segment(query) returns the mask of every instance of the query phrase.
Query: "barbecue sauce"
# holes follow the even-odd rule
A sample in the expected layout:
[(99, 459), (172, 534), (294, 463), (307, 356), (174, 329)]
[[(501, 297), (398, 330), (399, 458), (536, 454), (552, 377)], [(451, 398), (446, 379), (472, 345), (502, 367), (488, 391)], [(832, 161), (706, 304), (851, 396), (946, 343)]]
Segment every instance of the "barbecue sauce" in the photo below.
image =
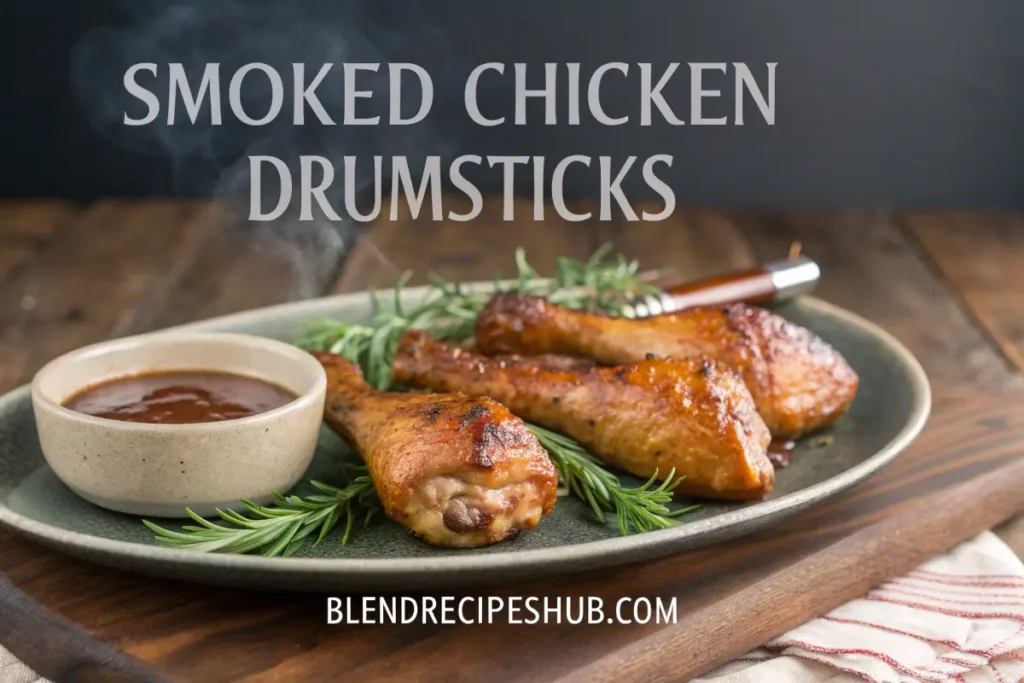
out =
[(109, 419), (129, 422), (159, 424), (186, 424), (216, 422), (243, 418), (276, 409), (294, 400), (295, 395), (277, 386), (259, 379), (228, 373), (200, 371), (172, 371), (131, 376), (111, 380), (86, 388), (65, 401), (64, 406), (79, 413)]

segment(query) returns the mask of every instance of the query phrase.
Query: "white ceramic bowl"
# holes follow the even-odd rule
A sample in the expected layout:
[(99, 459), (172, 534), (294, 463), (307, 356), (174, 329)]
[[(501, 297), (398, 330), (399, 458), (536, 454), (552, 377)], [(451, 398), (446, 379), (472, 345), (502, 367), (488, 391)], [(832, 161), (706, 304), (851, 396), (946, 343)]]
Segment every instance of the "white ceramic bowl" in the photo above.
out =
[[(274, 492), (284, 493), (299, 481), (313, 457), (322, 421), (326, 390), (326, 375), (315, 357), (286, 343), (255, 336), (221, 333), (167, 332), (113, 340), (80, 349), (53, 360), (37, 373), (32, 383), (31, 392), (40, 444), (46, 461), (59, 478), (78, 495), (99, 506), (131, 514), (160, 517), (185, 517), (185, 507), (207, 517), (216, 507), (238, 509), (241, 498), (265, 504)], [(84, 415), (61, 405), (82, 389), (109, 380), (142, 373), (179, 370), (219, 371), (261, 379), (282, 387), (298, 398), (274, 410), (239, 419), (198, 424), (154, 424), (129, 422)]]

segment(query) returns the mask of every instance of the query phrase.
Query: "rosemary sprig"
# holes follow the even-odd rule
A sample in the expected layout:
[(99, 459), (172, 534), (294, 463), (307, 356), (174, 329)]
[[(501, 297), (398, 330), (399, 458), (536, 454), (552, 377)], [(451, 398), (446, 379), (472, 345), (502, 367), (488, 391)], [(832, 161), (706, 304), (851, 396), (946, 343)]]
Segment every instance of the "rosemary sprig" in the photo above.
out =
[(641, 486), (634, 488), (623, 488), (621, 481), (598, 460), (573, 439), (529, 423), (529, 428), (547, 451), (559, 474), (560, 483), (571, 493), (589, 504), (599, 522), (606, 523), (608, 513), (615, 513), (621, 534), (642, 533), (677, 525), (676, 517), (697, 509), (698, 504), (671, 510), (666, 504), (672, 501), (674, 489), (682, 480), (673, 469), (661, 484), (653, 487), (658, 475), (657, 471)]
[[(345, 356), (362, 367), (369, 383), (379, 389), (388, 389), (392, 382), (391, 363), (401, 336), (410, 329), (424, 329), (441, 340), (463, 340), (471, 337), (477, 315), (492, 294), (485, 292), (471, 292), (458, 283), (448, 283), (436, 275), (431, 278), (431, 287), (424, 301), (411, 310), (406, 310), (402, 302), (404, 288), (410, 275), (406, 273), (395, 286), (392, 302), (385, 304), (374, 289), (370, 291), (373, 314), (370, 323), (351, 323), (328, 318), (317, 318), (308, 322), (295, 345), (310, 351), (329, 351)], [(585, 261), (563, 258), (559, 259), (554, 278), (543, 280), (527, 261), (523, 249), (516, 251), (517, 278), (511, 286), (502, 287), (500, 276), (496, 278), (495, 290), (515, 291), (546, 296), (557, 303), (572, 308), (596, 310), (617, 314), (633, 300), (642, 295), (657, 292), (657, 288), (641, 280), (638, 275), (638, 261), (629, 262), (621, 255), (615, 259), (608, 258), (611, 246), (606, 244)]]
[(292, 555), (313, 533), (318, 531), (314, 545), (318, 545), (339, 522), (343, 520), (342, 546), (348, 542), (357, 519), (361, 517), (364, 528), (380, 508), (376, 492), (365, 466), (350, 466), (350, 471), (358, 473), (343, 489), (316, 481), (310, 483), (321, 492), (306, 497), (274, 495), (274, 507), (262, 506), (246, 500), (241, 501), (250, 516), (230, 510), (216, 510), (221, 519), (233, 526), (223, 526), (204, 519), (189, 509), (186, 514), (200, 526), (186, 525), (179, 531), (172, 531), (143, 519), (144, 524), (157, 535), (158, 542), (165, 546), (206, 552), (243, 553), (258, 551), (267, 556)]
[(351, 323), (328, 318), (316, 318), (306, 322), (304, 332), (294, 344), (309, 351), (330, 351), (344, 356), (362, 367), (367, 380), (371, 385), (381, 390), (388, 389), (392, 382), (391, 364), (401, 336), (410, 329), (428, 329), (435, 337), (445, 340), (463, 339), (471, 335), (477, 313), (487, 300), (487, 294), (466, 292), (461, 284), (449, 284), (436, 277), (426, 301), (408, 312), (402, 302), (404, 288), (410, 274), (406, 273), (397, 283), (390, 304), (385, 304), (376, 291), (370, 290), (373, 315), (370, 323)]
[[(371, 291), (373, 318), (369, 324), (348, 323), (324, 318), (310, 321), (296, 345), (311, 351), (328, 350), (345, 356), (362, 367), (369, 383), (381, 390), (392, 385), (391, 365), (399, 339), (408, 329), (424, 329), (442, 340), (463, 340), (471, 337), (477, 314), (492, 294), (467, 291), (460, 283), (449, 283), (435, 276), (426, 298), (414, 310), (406, 311), (402, 303), (402, 290), (409, 278), (407, 274), (397, 283), (391, 305), (384, 305), (376, 293)], [(675, 517), (695, 508), (670, 510), (665, 504), (672, 500), (672, 489), (680, 482), (672, 473), (661, 485), (654, 487), (656, 476), (638, 488), (624, 488), (618, 478), (573, 439), (530, 425), (555, 464), (563, 487), (589, 504), (598, 520), (604, 524), (609, 513), (615, 513), (621, 534), (665, 528), (676, 523)], [(585, 261), (559, 258), (554, 278), (544, 280), (529, 263), (522, 248), (516, 251), (517, 279), (505, 290), (541, 295), (569, 308), (596, 310), (618, 315), (636, 297), (660, 291), (638, 277), (639, 264), (621, 257), (609, 258), (611, 245), (605, 245)], [(495, 290), (503, 290), (500, 277), (496, 277)]]
[(554, 302), (569, 308), (601, 311), (616, 315), (621, 314), (624, 308), (641, 296), (660, 293), (658, 288), (639, 278), (639, 261), (627, 261), (621, 253), (613, 260), (608, 258), (613, 246), (610, 242), (597, 249), (586, 261), (563, 258), (558, 259), (555, 277), (548, 281), (540, 281), (540, 275), (527, 263), (522, 249), (516, 251), (516, 261), (518, 273), (517, 291), (545, 296)]
[[(360, 516), (365, 526), (381, 507), (366, 467), (352, 467), (358, 474), (343, 489), (314, 481), (310, 483), (321, 493), (304, 497), (275, 495), (275, 506), (263, 506), (242, 500), (248, 514), (218, 510), (219, 517), (230, 526), (213, 523), (187, 511), (196, 524), (173, 531), (144, 520), (163, 546), (210, 552), (245, 553), (259, 551), (266, 555), (292, 555), (315, 532), (318, 545), (340, 521), (343, 525), (342, 545), (347, 543)], [(371, 289), (373, 316), (368, 323), (351, 323), (328, 318), (309, 320), (296, 345), (311, 351), (330, 351), (345, 356), (362, 367), (369, 383), (382, 390), (392, 386), (391, 364), (400, 338), (408, 329), (425, 329), (440, 340), (457, 341), (471, 337), (477, 315), (491, 295), (487, 292), (473, 292), (435, 276), (425, 299), (410, 310), (403, 303), (403, 290), (410, 276), (406, 274), (396, 284), (392, 301), (386, 303)], [(612, 472), (574, 440), (534, 425), (528, 425), (548, 452), (559, 473), (561, 486), (588, 503), (601, 524), (614, 513), (621, 534), (667, 528), (677, 523), (674, 518), (698, 506), (670, 509), (667, 505), (679, 480), (672, 471), (663, 483), (655, 487), (657, 474), (640, 487), (626, 489)], [(637, 297), (659, 291), (638, 276), (638, 264), (620, 257), (609, 259), (610, 245), (604, 246), (585, 261), (559, 258), (554, 277), (544, 281), (527, 261), (522, 248), (516, 251), (517, 278), (506, 290), (542, 295), (566, 307), (618, 314)], [(498, 276), (495, 289), (503, 289)]]

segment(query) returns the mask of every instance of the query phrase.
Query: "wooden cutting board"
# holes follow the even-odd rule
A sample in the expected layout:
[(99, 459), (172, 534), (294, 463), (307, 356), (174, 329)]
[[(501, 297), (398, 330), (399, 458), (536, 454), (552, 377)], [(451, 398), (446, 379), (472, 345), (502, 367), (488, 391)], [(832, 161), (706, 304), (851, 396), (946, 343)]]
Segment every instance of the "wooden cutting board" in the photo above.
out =
[[(457, 681), (685, 681), (853, 598), (1024, 509), (1024, 400), (982, 396), (939, 398), (931, 422), (917, 442), (888, 468), (849, 493), (753, 536), (658, 561), (569, 577), (473, 591), (466, 595), (601, 597), (609, 605), (622, 596), (676, 598), (679, 621), (669, 625), (640, 625), (327, 626), (324, 596), (256, 593), (207, 588), (105, 571), (116, 581), (116, 590), (99, 591), (88, 581), (75, 604), (61, 605), (64, 615), (95, 613), (97, 602), (107, 602), (107, 615), (90, 628), (96, 637), (115, 644), (138, 660), (115, 654), (108, 646), (22, 600), (13, 586), (0, 586), (0, 604), (17, 606), (17, 632), (0, 633), (7, 646), (42, 674), (58, 681), (74, 670), (77, 680), (141, 680), (145, 669), (153, 672), (152, 680), (222, 681), (329, 680), (344, 673), (345, 680), (443, 682)], [(57, 633), (64, 645), (58, 649), (17, 633)]]

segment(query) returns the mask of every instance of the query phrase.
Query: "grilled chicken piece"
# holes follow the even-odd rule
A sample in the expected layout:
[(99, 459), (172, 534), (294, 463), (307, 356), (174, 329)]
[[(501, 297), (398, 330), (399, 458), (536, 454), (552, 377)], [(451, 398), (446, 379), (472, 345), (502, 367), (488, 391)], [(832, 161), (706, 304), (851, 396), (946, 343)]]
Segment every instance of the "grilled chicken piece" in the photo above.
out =
[(315, 354), (327, 372), (328, 382), (325, 421), (364, 458), (386, 514), (432, 545), (466, 549), (493, 544), (532, 528), (555, 507), (558, 475), (545, 450), (520, 419), (492, 400), (456, 394), (409, 394), (380, 392), (366, 384), (359, 368), (340, 355), (321, 353)]
[(550, 359), (485, 357), (443, 344), (420, 331), (410, 331), (402, 337), (393, 365), (396, 380), (407, 385), (495, 398), (522, 418), (573, 437), (601, 459), (645, 479), (656, 472), (664, 479), (674, 467), (677, 475), (686, 477), (675, 491), (702, 497), (735, 500), (757, 499), (773, 489), (774, 470), (765, 452), (771, 438), (744, 384), (732, 371), (720, 369), (713, 361), (654, 359), (612, 368), (594, 366), (569, 368)]
[(741, 374), (773, 436), (790, 439), (830, 425), (849, 408), (858, 387), (858, 376), (839, 353), (808, 330), (766, 310), (744, 305), (693, 308), (676, 313), (635, 320), (569, 310), (536, 296), (502, 293), (494, 296), (478, 316), (475, 333), (477, 346), (484, 354), (562, 354), (588, 357), (608, 366), (637, 361), (649, 355), (682, 358), (709, 357), (731, 367)]

